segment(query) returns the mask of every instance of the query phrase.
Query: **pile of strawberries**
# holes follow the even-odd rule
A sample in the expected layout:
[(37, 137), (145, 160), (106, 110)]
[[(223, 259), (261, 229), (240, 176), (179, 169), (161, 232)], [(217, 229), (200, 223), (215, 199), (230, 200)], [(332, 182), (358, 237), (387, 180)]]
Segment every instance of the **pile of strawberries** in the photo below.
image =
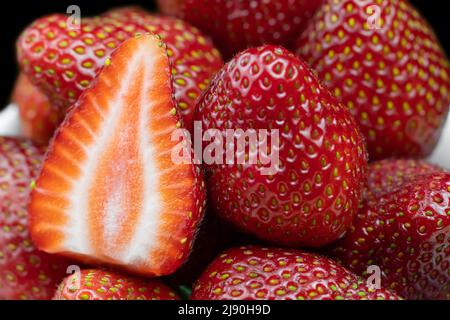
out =
[[(0, 299), (104, 300), (109, 299), (180, 299), (179, 287), (192, 289), (189, 299), (215, 300), (234, 299), (262, 300), (347, 299), (450, 299), (450, 173), (423, 160), (434, 150), (447, 116), (450, 99), (450, 64), (430, 27), (407, 0), (273, 0), (255, 1), (159, 0), (161, 13), (149, 13), (138, 7), (117, 8), (96, 17), (82, 18), (81, 24), (69, 25), (67, 15), (55, 14), (35, 20), (17, 40), (17, 56), (21, 71), (12, 98), (20, 109), (23, 137), (0, 137)], [(204, 141), (196, 151), (196, 130), (220, 132), (209, 140), (224, 141), (228, 131), (277, 131), (278, 142), (265, 156), (276, 154), (276, 164), (269, 173), (260, 158), (257, 162), (198, 162), (198, 152), (216, 155)], [(248, 139), (243, 150), (234, 149), (236, 158), (251, 159), (257, 146)]]

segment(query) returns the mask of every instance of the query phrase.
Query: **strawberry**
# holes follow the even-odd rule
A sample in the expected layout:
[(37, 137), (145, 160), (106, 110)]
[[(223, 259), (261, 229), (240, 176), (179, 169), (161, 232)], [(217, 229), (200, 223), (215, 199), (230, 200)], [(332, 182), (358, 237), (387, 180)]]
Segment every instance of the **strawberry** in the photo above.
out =
[(182, 18), (212, 37), (215, 43), (221, 50), (225, 57), (230, 58), (235, 54), (249, 47), (262, 45), (268, 43), (293, 47), (294, 41), (323, 0), (289, 0), (267, 1), (219, 0), (212, 1), (204, 0), (158, 0), (159, 6), (162, 12)]
[(429, 163), (423, 160), (393, 159), (388, 159), (379, 161), (369, 164), (368, 177), (368, 185), (365, 191), (364, 198), (380, 196), (390, 192), (395, 189), (402, 186), (404, 183), (412, 181), (418, 177), (434, 172), (442, 172), (441, 168), (435, 165)]
[[(322, 86), (306, 64), (281, 47), (267, 45), (259, 48), (249, 49), (239, 54), (220, 71), (199, 100), (195, 117), (202, 122), (202, 130), (217, 129), (225, 136), (228, 129), (241, 129), (246, 133), (250, 129), (260, 133), (266, 130), (271, 135), (279, 133), (279, 140), (268, 137), (267, 145), (272, 144), (269, 149), (279, 151), (267, 152), (271, 160), (272, 171), (260, 161), (266, 162), (265, 147), (261, 147), (262, 139), (254, 146), (246, 139), (245, 159), (250, 160), (249, 148), (258, 151), (258, 162), (239, 161), (236, 155), (232, 164), (206, 163), (209, 196), (213, 210), (242, 229), (267, 241), (288, 246), (322, 246), (339, 238), (350, 226), (359, 204), (366, 169), (366, 152), (362, 137), (350, 113)], [(236, 131), (235, 138), (240, 134)]]
[(172, 66), (174, 93), (184, 121), (187, 127), (191, 127), (193, 109), (196, 99), (208, 83), (210, 77), (223, 65), (218, 52), (200, 32), (183, 21), (163, 16), (151, 15), (143, 10), (132, 7), (110, 11), (99, 17), (81, 19), (81, 29), (72, 29), (67, 24), (67, 17), (60, 14), (51, 15), (37, 20), (28, 27), (22, 34), (17, 42), (18, 54), (18, 60), (23, 71), (50, 99), (59, 111), (59, 119), (63, 120), (67, 108), (73, 104), (84, 90), (89, 87), (106, 60), (120, 43), (138, 33), (152, 32), (161, 36), (168, 46)]
[[(384, 285), (394, 290), (404, 297), (410, 299), (450, 299), (450, 276), (448, 272), (450, 268), (450, 214), (450, 174), (439, 170), (433, 166), (420, 162), (415, 163), (405, 160), (385, 160), (387, 161), (372, 164), (369, 169), (369, 175), (375, 183), (369, 183), (369, 194), (352, 227), (345, 237), (333, 245), (330, 251), (343, 264), (359, 274), (364, 274), (369, 265), (378, 265), (382, 272)], [(389, 175), (381, 179), (373, 180), (385, 167), (387, 172), (393, 172), (397, 166), (397, 176), (392, 180)], [(384, 186), (384, 192), (379, 192), (378, 186)]]
[(58, 118), (58, 110), (52, 106), (46, 95), (36, 88), (24, 74), (20, 74), (16, 82), (12, 97), (12, 102), (16, 104), (19, 108), (21, 123), (21, 128), (24, 136), (29, 138), (39, 143), (44, 143), (48, 142), (52, 135), (57, 124)]
[(298, 41), (298, 54), (305, 58), (316, 71), (321, 79), (348, 108), (358, 122), (367, 140), (368, 149), (371, 160), (395, 157), (425, 157), (431, 153), (438, 140), (447, 115), (450, 102), (450, 65), (431, 28), (415, 9), (406, 0), (370, 0), (366, 1), (344, 0), (326, 0), (308, 26)]
[(364, 299), (375, 300), (380, 299), (399, 300), (398, 296), (388, 290), (371, 288), (358, 277), (330, 259), (319, 255), (302, 251), (274, 248), (275, 249), (252, 246), (230, 249), (218, 257), (205, 271), (196, 283), (191, 299), (196, 300), (338, 300), (346, 299), (351, 300), (360, 300)]
[(119, 274), (98, 269), (91, 269), (87, 270), (83, 270), (64, 279), (58, 288), (53, 300), (178, 300), (179, 298), (175, 292), (159, 280), (135, 278)]
[(26, 208), (29, 199), (30, 185), (37, 175), (44, 155), (44, 149), (34, 144), (29, 140), (21, 138), (10, 138), (0, 137), (0, 271), (0, 299), (50, 299), (53, 295), (57, 285), (66, 274), (66, 269), (69, 264), (66, 260), (59, 257), (52, 256), (37, 250), (33, 245), (28, 233), (28, 216)]
[(36, 183), (29, 209), (31, 217), (30, 230), (35, 244), (43, 251), (65, 255), (90, 263), (112, 265), (130, 272), (151, 276), (167, 275), (175, 271), (188, 257), (205, 204), (204, 184), (199, 168), (190, 163), (173, 163), (171, 153), (180, 142), (172, 140), (172, 135), (181, 125), (172, 91), (170, 64), (166, 48), (157, 37), (149, 35), (128, 39), (114, 53), (90, 88), (86, 90), (71, 110), (53, 138), (41, 173)]

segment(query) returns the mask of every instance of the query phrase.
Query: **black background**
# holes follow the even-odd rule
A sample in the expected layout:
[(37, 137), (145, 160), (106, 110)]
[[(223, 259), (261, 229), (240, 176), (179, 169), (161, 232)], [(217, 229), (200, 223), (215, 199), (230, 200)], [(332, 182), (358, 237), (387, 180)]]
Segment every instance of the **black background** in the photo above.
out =
[[(30, 23), (37, 18), (44, 15), (56, 12), (64, 13), (69, 5), (80, 5), (82, 16), (86, 16), (99, 14), (115, 6), (135, 4), (140, 5), (150, 10), (155, 10), (155, 4), (153, 0), (29, 0), (25, 1), (21, 0), (8, 0), (2, 2), (2, 7), (0, 10), (0, 42), (1, 46), (0, 55), (0, 109), (8, 103), (14, 81), (17, 74), (17, 66), (15, 56), (15, 41), (22, 30)], [(414, 4), (428, 20), (435, 30), (448, 55), (450, 55), (450, 25), (445, 3), (448, 1), (418, 0), (411, 0)]]

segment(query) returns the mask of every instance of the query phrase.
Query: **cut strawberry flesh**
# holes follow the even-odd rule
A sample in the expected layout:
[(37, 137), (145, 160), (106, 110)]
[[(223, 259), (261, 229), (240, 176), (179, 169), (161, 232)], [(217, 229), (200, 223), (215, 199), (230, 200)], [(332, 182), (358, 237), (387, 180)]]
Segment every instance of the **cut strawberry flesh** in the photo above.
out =
[(191, 164), (176, 164), (172, 162), (171, 151), (180, 142), (171, 140), (171, 133), (181, 126), (173, 97), (170, 65), (164, 45), (155, 36), (145, 35), (125, 42), (112, 56), (94, 84), (79, 100), (67, 117), (55, 137), (32, 196), (30, 207), (32, 235), (39, 249), (52, 253), (58, 253), (78, 258), (91, 263), (114, 265), (133, 272), (148, 275), (159, 275), (168, 274), (176, 270), (188, 256), (197, 225), (203, 214), (204, 194), (199, 170)]

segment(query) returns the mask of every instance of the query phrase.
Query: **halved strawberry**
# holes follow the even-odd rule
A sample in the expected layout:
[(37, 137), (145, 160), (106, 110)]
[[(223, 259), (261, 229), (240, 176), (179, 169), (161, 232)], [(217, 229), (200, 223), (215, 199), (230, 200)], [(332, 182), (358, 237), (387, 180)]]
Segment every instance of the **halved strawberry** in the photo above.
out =
[(365, 1), (347, 0), (326, 0), (312, 19), (298, 42), (298, 52), (318, 73), (319, 77), (352, 112), (366, 138), (370, 159), (375, 160), (396, 157), (424, 157), (430, 154), (438, 141), (450, 105), (450, 64), (433, 31), (427, 22), (409, 2), (404, 0), (369, 0)]
[[(393, 180), (387, 176), (369, 184), (369, 195), (353, 223), (352, 227), (345, 237), (332, 245), (331, 252), (343, 264), (359, 274), (364, 274), (370, 265), (380, 266), (384, 285), (408, 299), (450, 299), (450, 195), (450, 174), (422, 162), (415, 163), (405, 160), (387, 160), (382, 162), (373, 164), (369, 167), (370, 177), (376, 176), (381, 172), (398, 172), (393, 184), (388, 182)], [(384, 190), (380, 192), (379, 186), (383, 186)]]
[(114, 265), (132, 272), (148, 275), (164, 275), (175, 271), (188, 257), (197, 226), (203, 215), (205, 198), (200, 170), (191, 163), (177, 164), (172, 162), (172, 150), (180, 143), (171, 139), (171, 134), (181, 126), (172, 92), (172, 83), (169, 60), (164, 44), (156, 36), (147, 35), (127, 40), (114, 53), (90, 89), (86, 90), (75, 105), (55, 135), (32, 196), (30, 207), (32, 236), (37, 246), (46, 252), (63, 254), (93, 263)]
[(36, 249), (32, 243), (28, 231), (28, 216), (26, 208), (28, 203), (31, 183), (36, 178), (44, 156), (44, 149), (36, 145), (27, 139), (10, 138), (0, 137), (0, 299), (49, 299), (53, 296), (57, 285), (66, 274), (66, 269), (70, 263), (63, 258), (47, 254)]
[(58, 108), (60, 121), (64, 118), (67, 108), (73, 104), (84, 90), (88, 88), (108, 57), (122, 42), (138, 33), (150, 32), (161, 36), (168, 47), (172, 68), (174, 93), (185, 125), (190, 129), (196, 99), (207, 85), (211, 76), (223, 65), (220, 55), (207, 38), (195, 28), (180, 20), (168, 17), (150, 14), (142, 9), (134, 7), (126, 7), (110, 11), (99, 17), (83, 18), (79, 29), (67, 25), (67, 15), (56, 14), (41, 18), (32, 23), (22, 34), (17, 43), (19, 64), (22, 70), (50, 99), (53, 105)]
[(131, 277), (112, 272), (96, 269), (83, 270), (64, 279), (58, 288), (53, 300), (179, 300), (177, 294), (170, 288), (160, 281), (155, 279), (143, 279)]
[(16, 82), (12, 97), (12, 100), (19, 108), (21, 124), (21, 128), (23, 135), (39, 143), (47, 143), (53, 134), (58, 122), (58, 110), (52, 106), (45, 94), (44, 94), (34, 85), (30, 81), (22, 72)]
[(197, 300), (341, 300), (345, 299), (350, 300), (398, 300), (399, 298), (394, 292), (381, 288), (372, 288), (366, 282), (332, 260), (319, 255), (297, 250), (251, 246), (230, 249), (225, 252), (215, 259), (198, 280), (193, 290), (192, 299)]

